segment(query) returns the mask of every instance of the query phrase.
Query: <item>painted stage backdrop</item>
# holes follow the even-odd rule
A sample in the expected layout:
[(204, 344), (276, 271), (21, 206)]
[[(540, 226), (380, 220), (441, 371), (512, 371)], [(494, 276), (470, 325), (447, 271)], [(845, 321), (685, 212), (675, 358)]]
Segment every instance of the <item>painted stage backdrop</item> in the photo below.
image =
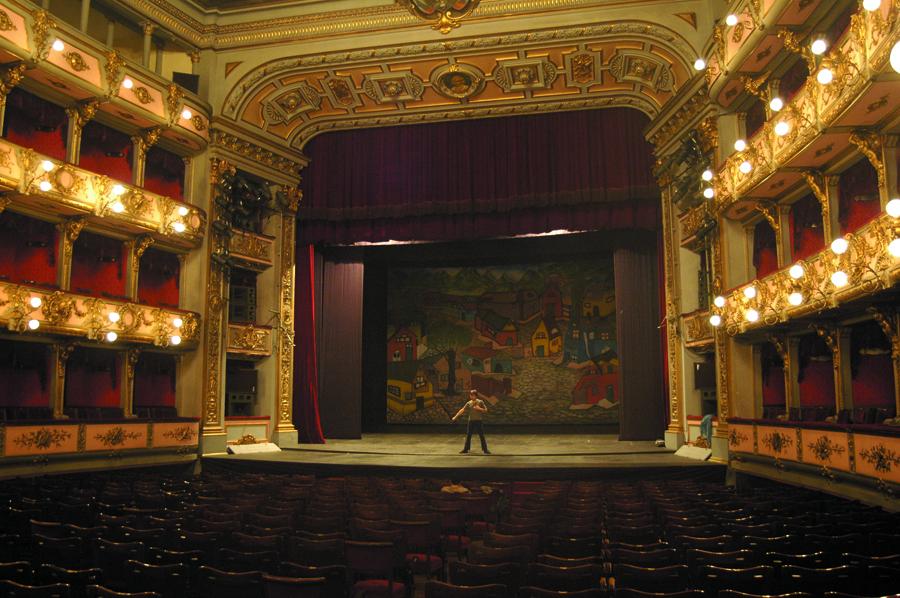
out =
[(615, 299), (612, 260), (608, 257), (549, 263), (455, 268), (393, 268), (389, 271), (386, 394), (388, 423), (445, 424), (466, 400), (467, 391), (473, 388), (489, 398), (488, 423), (523, 424), (566, 423), (577, 424), (618, 423), (619, 388)]

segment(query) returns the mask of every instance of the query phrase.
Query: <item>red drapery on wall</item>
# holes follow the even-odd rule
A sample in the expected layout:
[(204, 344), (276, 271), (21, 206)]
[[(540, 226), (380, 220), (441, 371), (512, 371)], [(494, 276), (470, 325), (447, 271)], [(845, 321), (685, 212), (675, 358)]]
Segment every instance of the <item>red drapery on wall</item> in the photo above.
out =
[(91, 295), (123, 298), (125, 294), (125, 266), (127, 258), (127, 250), (122, 242), (108, 237), (83, 232), (79, 236), (74, 245), (71, 274), (71, 289), (77, 292)]
[(134, 387), (134, 407), (151, 407), (164, 406), (171, 407), (175, 405), (176, 377), (176, 357), (169, 355), (142, 353), (135, 368)]
[(49, 378), (50, 366), (49, 346), (43, 344), (0, 340), (0, 387), (3, 391), (0, 395), (0, 406), (33, 407), (49, 407), (50, 403)]
[(183, 199), (183, 189), (185, 174), (185, 163), (181, 157), (158, 147), (152, 147), (147, 154), (147, 158), (144, 187), (153, 192), (179, 200)]
[(810, 335), (801, 338), (798, 347), (798, 369), (799, 403), (801, 407), (823, 406), (833, 408), (835, 404), (835, 390), (831, 352), (821, 337)]
[(298, 217), (297, 245), (298, 251), (297, 279), (294, 419), (303, 441), (320, 441), (316, 383), (313, 245), (406, 240), (463, 241), (554, 231), (659, 229), (659, 189), (652, 176), (653, 154), (642, 133), (649, 120), (642, 113), (627, 109), (609, 109), (329, 133), (313, 139), (304, 150), (311, 160), (303, 178), (303, 200)]
[(133, 144), (130, 137), (126, 134), (96, 122), (90, 122), (83, 128), (81, 149), (79, 165), (83, 168), (126, 183), (131, 183), (133, 179), (132, 170)]
[(777, 270), (778, 265), (775, 233), (767, 221), (761, 221), (754, 227), (753, 236), (753, 264), (756, 270), (756, 277), (761, 278)]
[(66, 143), (68, 119), (64, 109), (18, 88), (14, 88), (9, 93), (6, 100), (5, 127), (5, 136), (9, 141), (25, 147), (31, 148), (40, 153), (59, 160), (66, 160)]
[(7, 211), (0, 213), (0, 276), (12, 282), (36, 283), (40, 285), (55, 286), (57, 279), (56, 258), (58, 246), (58, 234), (53, 224)]
[(895, 405), (894, 398), (894, 379), (890, 342), (876, 322), (865, 322), (851, 326), (851, 348), (850, 353), (852, 401), (854, 407), (876, 407), (893, 409)]
[(763, 406), (778, 406), (785, 407), (785, 389), (783, 364), (781, 359), (774, 347), (768, 343), (764, 343), (761, 349), (761, 362), (762, 390)]
[(810, 193), (791, 205), (789, 220), (790, 231), (792, 243), (792, 260), (804, 259), (823, 249), (825, 244), (821, 206), (818, 200)]
[(878, 188), (877, 173), (867, 159), (862, 159), (840, 175), (839, 190), (839, 218), (842, 234), (855, 231), (881, 213), (881, 208)]

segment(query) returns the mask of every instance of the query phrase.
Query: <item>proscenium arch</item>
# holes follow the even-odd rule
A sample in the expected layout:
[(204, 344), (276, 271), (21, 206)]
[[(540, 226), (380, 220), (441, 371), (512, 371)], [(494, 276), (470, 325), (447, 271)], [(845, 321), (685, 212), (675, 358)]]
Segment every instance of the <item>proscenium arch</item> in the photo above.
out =
[[(243, 129), (254, 128), (268, 139), (300, 151), (310, 139), (326, 131), (434, 122), (448, 119), (479, 118), (609, 107), (627, 107), (637, 109), (653, 119), (659, 114), (663, 104), (677, 94), (680, 87), (691, 78), (695, 50), (680, 34), (663, 25), (640, 21), (623, 21), (575, 28), (541, 30), (515, 35), (500, 35), (458, 40), (277, 59), (259, 65), (241, 77), (228, 93), (222, 107), (222, 116)], [(384, 72), (391, 72), (388, 67), (400, 63), (407, 65), (413, 60), (454, 62), (459, 58), (462, 62), (476, 54), (524, 55), (525, 51), (550, 46), (587, 48), (612, 46), (613, 52), (597, 52), (597, 84), (574, 92), (569, 64), (552, 61), (571, 92), (535, 96), (530, 93), (489, 101), (447, 101), (440, 105), (417, 106), (415, 101), (397, 103), (391, 108), (355, 113), (349, 108), (345, 114), (309, 115), (312, 111), (297, 113), (288, 126), (268, 127), (262, 119), (262, 102), (284, 93), (280, 80), (330, 72), (377, 68)], [(649, 85), (634, 83), (627, 89), (614, 77), (610, 64), (619, 53), (619, 48), (668, 68), (673, 81), (668, 90), (651, 89)], [(484, 68), (486, 80), (493, 81), (492, 69)], [(363, 93), (355, 84), (354, 97), (358, 99)], [(431, 88), (427, 77), (420, 76), (424, 86)], [(617, 74), (629, 78), (620, 66)], [(328, 96), (323, 84), (321, 92), (324, 98)]]

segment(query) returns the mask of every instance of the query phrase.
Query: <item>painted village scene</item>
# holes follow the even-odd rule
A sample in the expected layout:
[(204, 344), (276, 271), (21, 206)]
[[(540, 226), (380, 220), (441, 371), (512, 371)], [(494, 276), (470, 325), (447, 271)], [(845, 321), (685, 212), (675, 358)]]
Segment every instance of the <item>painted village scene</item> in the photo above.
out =
[(612, 262), (609, 258), (529, 265), (452, 268), (393, 268), (389, 273), (387, 351), (387, 423), (446, 424), (463, 403), (472, 387), (488, 398), (487, 422), (506, 424), (617, 424), (619, 393), (615, 298)]

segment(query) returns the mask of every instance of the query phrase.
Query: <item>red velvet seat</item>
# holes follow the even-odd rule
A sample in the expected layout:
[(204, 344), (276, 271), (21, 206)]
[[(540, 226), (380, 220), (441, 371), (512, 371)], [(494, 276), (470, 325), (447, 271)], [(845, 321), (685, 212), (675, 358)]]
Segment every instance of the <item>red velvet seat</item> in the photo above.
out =
[(402, 598), (406, 593), (406, 585), (396, 579), (396, 572), (403, 562), (393, 543), (389, 542), (372, 542), (346, 541), (345, 546), (345, 551), (347, 566), (352, 575), (356, 576), (356, 580), (352, 586), (352, 594), (357, 595), (379, 595)]

